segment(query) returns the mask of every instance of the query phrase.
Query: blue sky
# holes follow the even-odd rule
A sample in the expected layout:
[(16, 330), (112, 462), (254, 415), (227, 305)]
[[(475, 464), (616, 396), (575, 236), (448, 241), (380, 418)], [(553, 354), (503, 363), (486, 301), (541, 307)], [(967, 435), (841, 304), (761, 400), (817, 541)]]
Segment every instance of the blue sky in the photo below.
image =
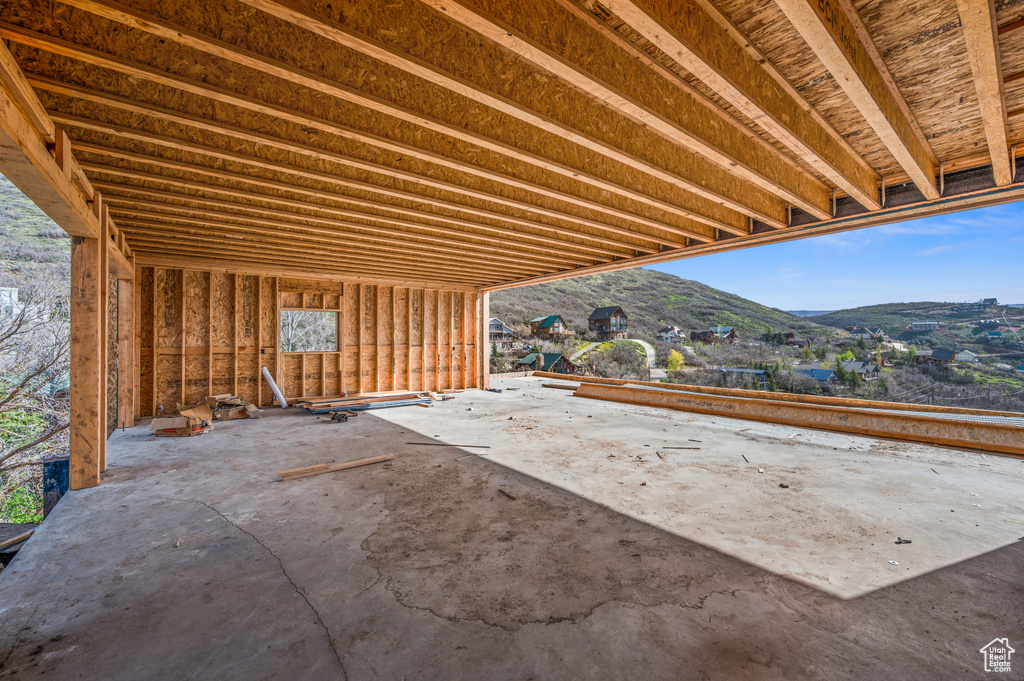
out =
[(972, 301), (984, 297), (997, 297), (1001, 303), (1024, 303), (1024, 202), (769, 245), (681, 260), (649, 267), (698, 282), (783, 310), (833, 310), (881, 303), (927, 301)]

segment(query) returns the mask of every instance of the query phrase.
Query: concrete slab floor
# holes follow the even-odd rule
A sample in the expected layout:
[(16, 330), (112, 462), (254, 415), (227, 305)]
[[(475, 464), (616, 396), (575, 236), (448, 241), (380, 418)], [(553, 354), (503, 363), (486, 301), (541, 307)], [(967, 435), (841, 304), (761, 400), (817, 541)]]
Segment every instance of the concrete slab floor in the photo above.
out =
[[(415, 407), (365, 413), (345, 424), (271, 409), (261, 421), (228, 422), (202, 438), (151, 440), (143, 425), (114, 435), (109, 446), (110, 467), (100, 487), (69, 494), (0, 577), (0, 679), (821, 679), (968, 679), (985, 677), (980, 647), (999, 636), (1020, 651), (1024, 633), (1024, 462), (1015, 459), (585, 400), (527, 378), (499, 382), (505, 393), (466, 392), (429, 410)], [(293, 481), (277, 481), (277, 469), (385, 453), (397, 454), (394, 462)], [(492, 446), (489, 450), (407, 445), (435, 440)], [(1013, 659), (1013, 671), (1000, 678), (1024, 678), (1024, 664)], [(896, 535), (912, 538), (913, 544), (895, 546)]]

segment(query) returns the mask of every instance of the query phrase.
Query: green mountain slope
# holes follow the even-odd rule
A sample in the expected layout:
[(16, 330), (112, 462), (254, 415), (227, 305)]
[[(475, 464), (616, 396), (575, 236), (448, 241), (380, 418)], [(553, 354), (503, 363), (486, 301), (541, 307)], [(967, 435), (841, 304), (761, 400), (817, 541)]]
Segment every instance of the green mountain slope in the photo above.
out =
[(768, 330), (796, 332), (799, 337), (822, 337), (832, 332), (810, 321), (695, 282), (664, 273), (641, 269), (631, 269), (495, 292), (491, 294), (490, 313), (518, 330), (524, 330), (530, 319), (543, 315), (560, 314), (577, 334), (587, 328), (587, 319), (595, 307), (620, 305), (629, 317), (631, 334), (643, 338), (654, 338), (658, 329), (673, 324), (688, 332), (715, 325), (734, 326), (742, 339), (750, 339)]
[[(877, 305), (855, 308), (806, 318), (819, 324), (840, 328), (856, 325), (881, 330), (894, 339), (933, 343), (940, 346), (987, 344), (986, 332), (976, 325), (979, 320), (1005, 317), (1018, 331), (1024, 323), (1024, 310), (1002, 306), (994, 306), (985, 311), (961, 312), (947, 314), (938, 312), (957, 304), (947, 302), (915, 302)], [(910, 332), (907, 327), (914, 321), (938, 321), (943, 328), (928, 332)]]
[(8, 180), (0, 174), (0, 261), (52, 263), (64, 263), (70, 258), (70, 237), (37, 207)]

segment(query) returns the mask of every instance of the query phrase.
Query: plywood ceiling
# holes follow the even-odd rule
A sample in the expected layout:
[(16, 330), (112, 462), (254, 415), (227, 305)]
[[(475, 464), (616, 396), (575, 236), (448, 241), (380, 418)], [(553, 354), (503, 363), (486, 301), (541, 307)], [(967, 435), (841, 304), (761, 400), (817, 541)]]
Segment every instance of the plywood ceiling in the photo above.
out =
[(854, 213), (883, 209), (883, 182), (913, 193), (909, 203), (939, 200), (942, 172), (990, 166), (991, 186), (1012, 184), (1010, 149), (1024, 134), (1023, 1), (960, 0), (657, 0), (347, 0), (208, 0), (204, 2), (68, 0), (2, 4), (0, 33), (55, 123), (67, 131), (80, 164), (141, 261), (328, 276), (471, 289), (592, 271), (645, 258), (682, 256), (712, 246), (733, 247), (831, 218), (840, 200)]

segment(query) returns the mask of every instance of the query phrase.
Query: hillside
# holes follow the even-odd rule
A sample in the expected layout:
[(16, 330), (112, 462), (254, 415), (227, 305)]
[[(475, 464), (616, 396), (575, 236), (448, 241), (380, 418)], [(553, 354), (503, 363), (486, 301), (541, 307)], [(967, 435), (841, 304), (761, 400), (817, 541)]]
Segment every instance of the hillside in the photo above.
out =
[(831, 332), (812, 322), (690, 280), (659, 272), (637, 268), (493, 292), (489, 312), (514, 328), (524, 331), (530, 319), (543, 315), (558, 314), (578, 333), (587, 327), (587, 319), (595, 307), (621, 305), (629, 318), (631, 335), (653, 339), (658, 329), (674, 324), (687, 332), (715, 325), (734, 326), (741, 338), (748, 339), (763, 333), (770, 327), (775, 331), (794, 331), (799, 337), (824, 336)]
[[(987, 344), (985, 332), (977, 326), (976, 321), (1004, 316), (1021, 334), (1021, 328), (1024, 324), (1024, 310), (1001, 305), (992, 307), (983, 312), (963, 312), (948, 314), (936, 312), (956, 304), (947, 302), (912, 302), (865, 306), (806, 318), (821, 325), (841, 328), (854, 325), (882, 330), (893, 339), (913, 341), (919, 343), (929, 341), (939, 346)], [(946, 328), (931, 332), (910, 332), (907, 328), (912, 321), (937, 321)]]
[(57, 263), (66, 264), (70, 257), (70, 237), (37, 207), (8, 180), (0, 174), (0, 261), (48, 263)]

